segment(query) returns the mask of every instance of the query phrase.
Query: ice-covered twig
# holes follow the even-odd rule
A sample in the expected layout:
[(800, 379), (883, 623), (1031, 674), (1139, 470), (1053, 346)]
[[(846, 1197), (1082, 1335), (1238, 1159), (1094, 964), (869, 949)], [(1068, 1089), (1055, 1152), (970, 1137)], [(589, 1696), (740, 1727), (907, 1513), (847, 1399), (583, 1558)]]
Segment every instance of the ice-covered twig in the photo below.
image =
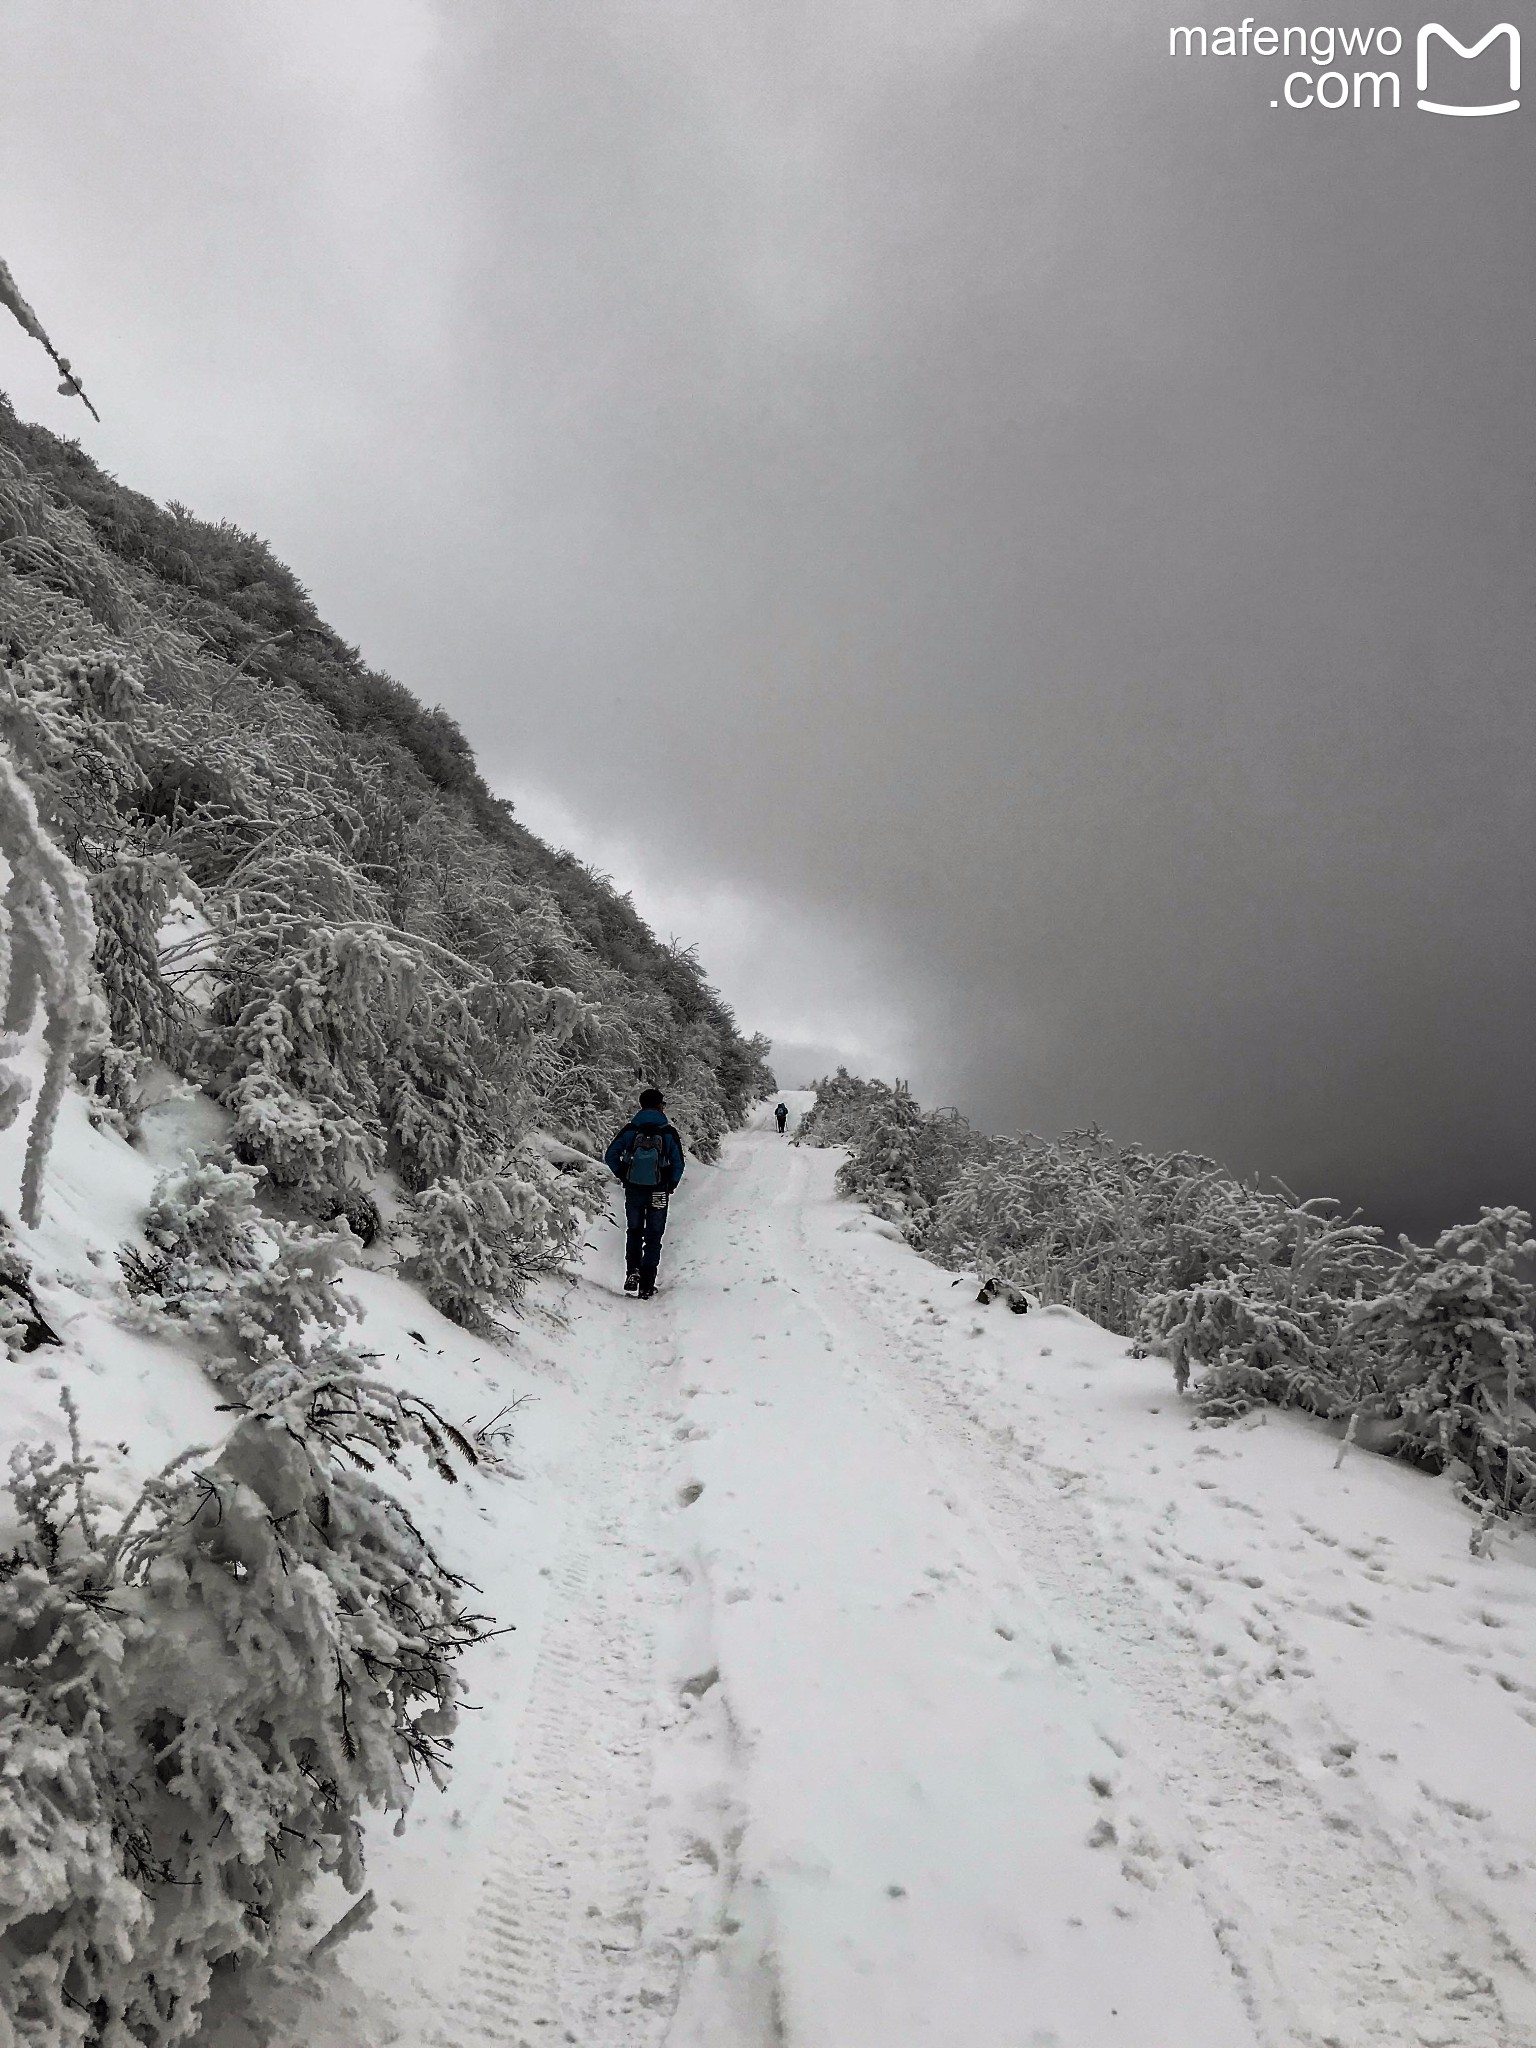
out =
[(1337, 1471), (1342, 1467), (1346, 1453), (1355, 1441), (1360, 1417), (1359, 1409), (1355, 1409), (1350, 1415), (1345, 1433), (1336, 1456), (1333, 1469)]
[(61, 375), (60, 395), (79, 397), (99, 425), (100, 417), (68, 360), (59, 353), (33, 310), (23, 297), (7, 264), (0, 258), (0, 304), (9, 310), (25, 332), (40, 343), (53, 360)]
[(309, 1950), (308, 1961), (312, 1964), (318, 1962), (354, 1933), (365, 1931), (373, 1920), (376, 1908), (375, 1892), (370, 1889), (358, 1899)]
[(122, 1519), (105, 1557), (104, 1578), (110, 1582), (137, 1519), (146, 1507), (164, 1492), (170, 1480), (196, 1459), (212, 1455), (212, 1447), (195, 1443), (183, 1450), (146, 1482)]

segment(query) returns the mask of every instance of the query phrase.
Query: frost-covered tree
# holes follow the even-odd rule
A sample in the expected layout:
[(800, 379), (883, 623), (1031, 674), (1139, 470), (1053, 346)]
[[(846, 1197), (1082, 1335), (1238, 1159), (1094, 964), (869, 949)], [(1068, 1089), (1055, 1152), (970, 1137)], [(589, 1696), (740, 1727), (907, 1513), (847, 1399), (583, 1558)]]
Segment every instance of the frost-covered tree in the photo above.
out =
[(96, 1501), (71, 1407), (71, 1455), (24, 1446), (13, 1457), (11, 1488), (23, 1539), (0, 1570), (0, 1957), (0, 2008), (24, 2048), (168, 2048), (193, 2034), (215, 1968), (262, 1957), (287, 1936), (296, 1905), (322, 1870), (362, 1886), (362, 1818), (369, 1807), (405, 1810), (421, 1775), (441, 1780), (457, 1709), (456, 1655), (482, 1628), (407, 1513), (368, 1471), (419, 1450), (441, 1469), (450, 1449), (474, 1456), (427, 1408), (340, 1362), (250, 1404), (219, 1454), (185, 1453), (113, 1527)]
[(1536, 1290), (1529, 1277), (1536, 1248), (1529, 1214), (1517, 1208), (1484, 1208), (1477, 1223), (1447, 1230), (1429, 1248), (1401, 1242), (1401, 1256), (1379, 1295), (1356, 1312), (1355, 1337), (1373, 1358), (1373, 1411), (1395, 1422), (1398, 1447), (1409, 1455), (1440, 1468), (1457, 1460), (1467, 1467), (1476, 1491), (1508, 1509), (1536, 1504)]

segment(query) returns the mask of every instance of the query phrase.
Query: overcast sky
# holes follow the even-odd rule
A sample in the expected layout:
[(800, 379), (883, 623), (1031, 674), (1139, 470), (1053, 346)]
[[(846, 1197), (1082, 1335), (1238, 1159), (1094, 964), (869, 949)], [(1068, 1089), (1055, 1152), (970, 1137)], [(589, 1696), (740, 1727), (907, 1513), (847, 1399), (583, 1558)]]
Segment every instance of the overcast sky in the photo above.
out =
[[(1291, 59), (1169, 57), (1169, 21), (1221, 19), (1127, 0), (784, 0), (118, 1), (0, 0), (0, 249), (104, 414), (101, 429), (55, 394), (47, 360), (15, 329), (0, 330), (0, 387), (138, 487), (261, 531), (373, 661), (461, 719), (492, 782), (700, 950), (745, 1023), (775, 1035), (783, 1081), (840, 1056), (1003, 1129), (1098, 1121), (1115, 1134), (1199, 1147), (1422, 1230), (1536, 1191), (1536, 1093), (1531, 1080), (1536, 482), (1536, 110), (1463, 121), (1417, 111), (1409, 17), (1399, 112), (1272, 108)], [(1436, 74), (1444, 98), (1503, 98), (1502, 47)], [(1459, 0), (1438, 10), (1479, 36), (1496, 14)], [(1536, 31), (1526, 0), (1497, 15)]]

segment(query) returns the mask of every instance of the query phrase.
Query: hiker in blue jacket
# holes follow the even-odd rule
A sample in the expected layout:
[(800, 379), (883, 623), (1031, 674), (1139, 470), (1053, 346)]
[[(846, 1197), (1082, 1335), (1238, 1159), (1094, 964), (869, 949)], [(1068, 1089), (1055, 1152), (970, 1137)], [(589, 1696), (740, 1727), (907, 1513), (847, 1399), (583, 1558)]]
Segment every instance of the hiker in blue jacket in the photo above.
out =
[(680, 1138), (666, 1118), (664, 1098), (659, 1090), (649, 1087), (641, 1093), (639, 1111), (606, 1148), (605, 1163), (624, 1184), (627, 1223), (625, 1291), (646, 1300), (653, 1296), (669, 1200), (683, 1176), (685, 1161)]

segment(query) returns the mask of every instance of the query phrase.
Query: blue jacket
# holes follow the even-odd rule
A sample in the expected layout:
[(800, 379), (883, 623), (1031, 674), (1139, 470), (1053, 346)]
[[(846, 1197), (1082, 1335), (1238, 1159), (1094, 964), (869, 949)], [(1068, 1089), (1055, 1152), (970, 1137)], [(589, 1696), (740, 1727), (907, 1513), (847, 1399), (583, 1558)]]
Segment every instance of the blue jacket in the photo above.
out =
[(637, 1131), (642, 1128), (661, 1128), (667, 1132), (667, 1140), (665, 1148), (669, 1190), (675, 1189), (683, 1177), (685, 1161), (680, 1140), (662, 1111), (643, 1109), (618, 1133), (605, 1152), (605, 1163), (620, 1180), (624, 1179), (627, 1154)]

